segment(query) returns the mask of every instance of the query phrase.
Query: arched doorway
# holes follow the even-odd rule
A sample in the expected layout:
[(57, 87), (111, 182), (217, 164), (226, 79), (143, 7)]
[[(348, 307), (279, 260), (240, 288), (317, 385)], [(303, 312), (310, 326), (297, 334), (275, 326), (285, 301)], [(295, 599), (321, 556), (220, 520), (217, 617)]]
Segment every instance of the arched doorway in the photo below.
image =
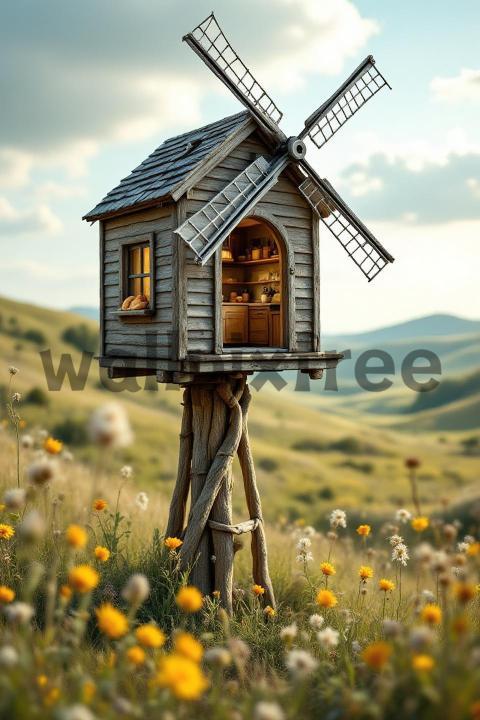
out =
[(223, 344), (226, 349), (260, 348), (264, 351), (286, 348), (285, 317), (285, 294), (283, 241), (273, 227), (261, 218), (251, 216), (242, 220), (224, 243), (222, 249), (222, 296)]

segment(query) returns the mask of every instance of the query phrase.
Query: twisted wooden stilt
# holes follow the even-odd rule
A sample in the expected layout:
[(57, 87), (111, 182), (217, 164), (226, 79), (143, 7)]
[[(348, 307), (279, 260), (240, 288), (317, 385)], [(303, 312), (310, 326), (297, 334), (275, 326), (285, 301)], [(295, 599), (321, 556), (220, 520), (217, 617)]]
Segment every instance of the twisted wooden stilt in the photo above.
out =
[(183, 413), (180, 437), (177, 478), (175, 487), (171, 502), (168, 522), (166, 532), (166, 537), (180, 537), (183, 532), (187, 499), (190, 487), (190, 476), (192, 456), (193, 435), (192, 428), (192, 414), (191, 391), (188, 387), (184, 390), (183, 397)]
[[(252, 532), (253, 580), (265, 588), (264, 600), (274, 607), (275, 601), (268, 569), (266, 544), (261, 507), (248, 435), (247, 422), (248, 409), (251, 398), (245, 375), (238, 378), (224, 376), (215, 383), (193, 383), (185, 392), (177, 480), (171, 504), (166, 534), (179, 537), (183, 534), (183, 543), (179, 552), (180, 569), (184, 571), (190, 569), (190, 582), (198, 587), (205, 595), (219, 590), (221, 603), (228, 612), (232, 612), (233, 566), (235, 549), (234, 536), (246, 532)], [(232, 461), (237, 452), (240, 460), (250, 521), (232, 525)], [(191, 504), (186, 530), (183, 529), (189, 484), (191, 491)]]
[(251, 400), (251, 393), (247, 384), (240, 402), (242, 411), (242, 434), (238, 449), (238, 455), (243, 477), (247, 507), (251, 518), (259, 518), (257, 526), (252, 532), (251, 547), (252, 553), (254, 582), (265, 588), (265, 602), (275, 609), (275, 599), (268, 566), (268, 558), (260, 496), (257, 485), (254, 465), (248, 433), (248, 411)]

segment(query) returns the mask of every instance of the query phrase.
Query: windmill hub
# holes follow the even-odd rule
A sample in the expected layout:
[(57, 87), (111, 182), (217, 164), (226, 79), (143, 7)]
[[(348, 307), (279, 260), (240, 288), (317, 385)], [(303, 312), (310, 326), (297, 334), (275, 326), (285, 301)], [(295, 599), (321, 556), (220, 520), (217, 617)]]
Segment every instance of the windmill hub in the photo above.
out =
[(297, 161), (304, 159), (306, 155), (306, 146), (304, 142), (297, 137), (293, 136), (288, 139), (287, 144), (287, 150), (288, 154), (292, 160)]

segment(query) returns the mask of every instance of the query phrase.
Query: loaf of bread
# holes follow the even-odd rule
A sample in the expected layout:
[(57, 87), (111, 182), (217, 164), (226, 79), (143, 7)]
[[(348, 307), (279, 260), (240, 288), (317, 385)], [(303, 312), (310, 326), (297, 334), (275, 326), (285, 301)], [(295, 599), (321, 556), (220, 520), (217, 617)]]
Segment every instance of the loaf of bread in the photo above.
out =
[(146, 309), (148, 306), (148, 302), (143, 301), (135, 300), (131, 305), (129, 309), (132, 310), (139, 310)]
[(131, 295), (133, 296), (128, 296), (123, 302), (121, 308), (121, 310), (128, 310), (135, 299), (135, 296)]

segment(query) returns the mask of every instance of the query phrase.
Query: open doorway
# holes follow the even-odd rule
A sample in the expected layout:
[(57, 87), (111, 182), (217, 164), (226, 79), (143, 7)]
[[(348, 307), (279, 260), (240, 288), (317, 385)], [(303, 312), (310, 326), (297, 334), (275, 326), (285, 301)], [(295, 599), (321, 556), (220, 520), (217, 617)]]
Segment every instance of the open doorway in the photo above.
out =
[(252, 217), (243, 219), (224, 243), (222, 250), (222, 286), (223, 344), (229, 349), (260, 347), (265, 350), (272, 349), (283, 349), (285, 344), (284, 315), (285, 302), (281, 242), (270, 225), (261, 220)]

